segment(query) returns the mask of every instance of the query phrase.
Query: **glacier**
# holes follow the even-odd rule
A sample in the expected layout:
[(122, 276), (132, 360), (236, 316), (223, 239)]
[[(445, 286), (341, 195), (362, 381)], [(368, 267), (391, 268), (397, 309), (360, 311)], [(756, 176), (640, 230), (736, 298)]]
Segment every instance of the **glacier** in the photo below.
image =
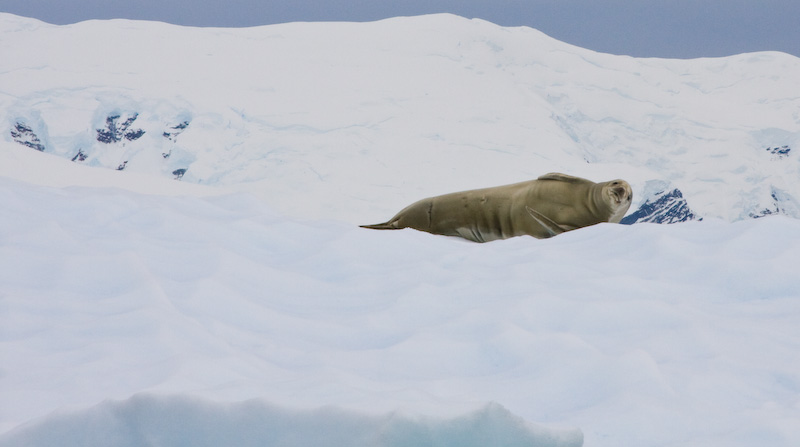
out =
[[(798, 219), (800, 158), (797, 154), (800, 132), (800, 60), (784, 53), (768, 52), (695, 60), (639, 59), (598, 53), (561, 43), (531, 28), (504, 28), (483, 21), (443, 15), (391, 19), (372, 23), (297, 23), (240, 29), (201, 29), (132, 21), (92, 21), (60, 27), (5, 14), (1, 31), (15, 37), (0, 42), (4, 57), (0, 71), (0, 122), (27, 127), (47, 152), (93, 166), (137, 171), (195, 183), (244, 187), (287, 214), (311, 218), (328, 217), (352, 222), (371, 221), (421, 197), (529, 180), (547, 172), (564, 172), (598, 181), (623, 177), (641, 192), (649, 180), (673, 183), (697, 216), (735, 221), (771, 209)], [(654, 197), (636, 196), (633, 211)], [(112, 137), (116, 119), (123, 134)], [(782, 190), (777, 205), (772, 190)], [(355, 171), (362, 181), (349, 181)]]
[[(531, 28), (510, 28), (449, 15), (398, 18), (369, 23), (296, 23), (243, 29), (195, 28), (126, 20), (92, 21), (62, 27), (0, 13), (0, 118), (0, 321), (0, 445), (231, 445), (521, 445), (566, 446), (666, 445), (792, 446), (800, 443), (800, 330), (800, 205), (800, 60), (789, 55), (769, 52), (696, 60), (641, 59), (597, 53), (558, 42)], [(368, 232), (355, 225), (384, 217), (421, 197), (530, 179), (555, 170), (600, 181), (621, 177), (633, 184), (635, 200), (626, 225), (602, 224), (542, 240), (518, 238), (481, 245), (412, 231)]]

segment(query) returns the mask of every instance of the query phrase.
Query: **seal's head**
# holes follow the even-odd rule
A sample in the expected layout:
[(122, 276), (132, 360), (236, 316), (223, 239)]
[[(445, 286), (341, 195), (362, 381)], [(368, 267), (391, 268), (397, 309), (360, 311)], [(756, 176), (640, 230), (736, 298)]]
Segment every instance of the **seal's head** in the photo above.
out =
[(602, 184), (602, 194), (604, 201), (609, 207), (611, 212), (611, 217), (607, 221), (614, 223), (618, 223), (629, 209), (632, 201), (632, 188), (625, 180), (617, 179)]

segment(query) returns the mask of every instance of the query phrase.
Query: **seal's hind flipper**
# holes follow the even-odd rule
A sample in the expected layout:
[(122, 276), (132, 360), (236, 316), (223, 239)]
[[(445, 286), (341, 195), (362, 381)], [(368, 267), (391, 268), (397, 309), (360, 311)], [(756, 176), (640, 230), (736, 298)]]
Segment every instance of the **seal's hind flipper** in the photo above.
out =
[(396, 226), (395, 226), (393, 221), (383, 223), (379, 224), (365, 225), (360, 225), (361, 229), (362, 228), (381, 230), (391, 230), (400, 229)]
[(532, 217), (548, 232), (550, 237), (560, 234), (568, 230), (563, 227), (552, 220), (546, 216), (533, 209), (528, 206), (524, 207)]

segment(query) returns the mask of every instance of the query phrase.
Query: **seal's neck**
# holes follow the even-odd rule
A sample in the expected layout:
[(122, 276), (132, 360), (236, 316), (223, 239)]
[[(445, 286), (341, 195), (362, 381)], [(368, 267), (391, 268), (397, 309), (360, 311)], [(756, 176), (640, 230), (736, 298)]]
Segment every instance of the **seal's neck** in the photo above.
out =
[(608, 221), (612, 223), (619, 223), (622, 219), (627, 211), (628, 207), (622, 206), (615, 210), (612, 210), (611, 216), (609, 217)]
[(603, 184), (597, 184), (593, 186), (591, 193), (591, 200), (588, 201), (590, 209), (595, 216), (612, 216), (616, 211), (610, 204)]

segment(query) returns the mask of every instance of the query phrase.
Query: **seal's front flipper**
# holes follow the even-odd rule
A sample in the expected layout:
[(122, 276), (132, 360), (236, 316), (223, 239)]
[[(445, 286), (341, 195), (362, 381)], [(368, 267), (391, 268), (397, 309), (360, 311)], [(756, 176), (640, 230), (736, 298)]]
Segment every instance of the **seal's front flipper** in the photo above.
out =
[(533, 209), (528, 206), (525, 207), (528, 212), (548, 233), (548, 238), (562, 233), (568, 230), (563, 227), (552, 220), (546, 216)]

